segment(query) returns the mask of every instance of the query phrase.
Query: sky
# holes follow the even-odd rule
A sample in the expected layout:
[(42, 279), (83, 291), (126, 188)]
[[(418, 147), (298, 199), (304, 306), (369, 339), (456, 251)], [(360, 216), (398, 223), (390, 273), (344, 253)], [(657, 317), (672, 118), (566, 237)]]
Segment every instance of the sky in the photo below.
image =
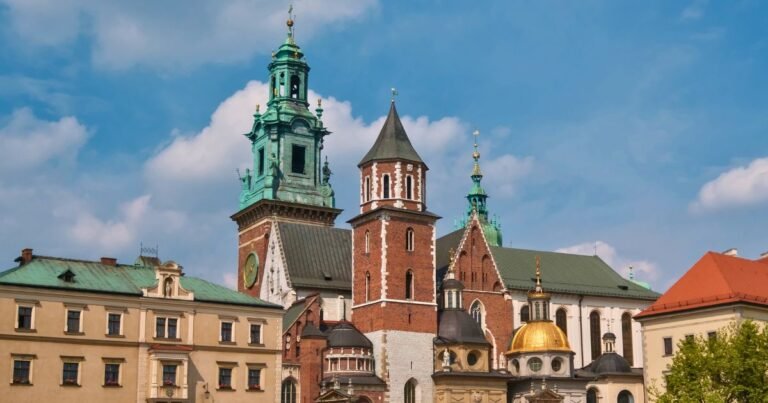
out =
[[(760, 1), (489, 1), (485, 2), (341, 0), (294, 1), (296, 38), (310, 65), (310, 100), (323, 99), (325, 126), (332, 130), (325, 147), (333, 172), (340, 228), (357, 212), (358, 161), (375, 140), (388, 109), (392, 87), (398, 88), (397, 107), (413, 144), (429, 167), (428, 209), (440, 215), (438, 234), (450, 232), (465, 210), (471, 170), (472, 132), (477, 129), (489, 209), (501, 221), (505, 246), (598, 255), (625, 276), (631, 264), (636, 278), (663, 292), (706, 252), (738, 248), (740, 256), (756, 258), (768, 248), (768, 3)], [(265, 0), (131, 2), (74, 0), (0, 0), (0, 253), (1, 269), (11, 268), (22, 247), (33, 247), (36, 254), (86, 259), (110, 256), (131, 264), (142, 245), (159, 247), (160, 258), (183, 264), (186, 273), (231, 286), (236, 283), (237, 229), (229, 217), (238, 209), (239, 184), (236, 171), (249, 165), (249, 142), (242, 134), (250, 129), (255, 104), (265, 105), (267, 68), (271, 52), (285, 39), (288, 2)]]

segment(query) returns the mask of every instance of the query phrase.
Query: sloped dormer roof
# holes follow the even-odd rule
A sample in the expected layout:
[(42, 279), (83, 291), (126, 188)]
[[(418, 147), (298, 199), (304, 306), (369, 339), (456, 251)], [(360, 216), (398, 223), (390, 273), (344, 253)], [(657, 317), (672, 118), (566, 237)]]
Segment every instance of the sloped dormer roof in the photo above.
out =
[(708, 252), (697, 262), (653, 304), (635, 317), (642, 318), (668, 313), (741, 302), (768, 306), (768, 264), (756, 261), (714, 252)]
[(373, 146), (363, 158), (357, 166), (376, 160), (384, 160), (401, 159), (420, 163), (424, 163), (413, 147), (408, 137), (396, 110), (395, 103), (392, 102), (387, 118)]

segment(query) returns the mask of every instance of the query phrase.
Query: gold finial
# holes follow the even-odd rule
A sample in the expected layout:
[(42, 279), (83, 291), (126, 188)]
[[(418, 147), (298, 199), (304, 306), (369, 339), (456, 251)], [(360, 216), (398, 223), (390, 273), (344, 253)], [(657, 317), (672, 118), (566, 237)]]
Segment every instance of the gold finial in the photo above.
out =
[(257, 103), (255, 106), (255, 109), (256, 113), (259, 113), (260, 108), (260, 104)]
[(449, 270), (452, 270), (453, 268), (455, 257), (455, 250), (454, 248), (450, 248), (449, 251)]
[(473, 147), (474, 147), (474, 151), (472, 155), (475, 161), (479, 160), (480, 156), (480, 154), (478, 150), (478, 138), (480, 134), (479, 130), (475, 130), (473, 133), (474, 138), (474, 142)]
[(293, 8), (292, 3), (289, 7), (288, 14), (288, 20), (286, 21), (286, 25), (289, 27), (289, 31), (293, 26), (294, 24)]
[(540, 258), (537, 254), (536, 259), (536, 286), (537, 290), (541, 290), (541, 277), (540, 262)]
[(321, 107), (322, 105), (322, 99), (320, 98), (318, 98), (317, 103), (318, 107)]

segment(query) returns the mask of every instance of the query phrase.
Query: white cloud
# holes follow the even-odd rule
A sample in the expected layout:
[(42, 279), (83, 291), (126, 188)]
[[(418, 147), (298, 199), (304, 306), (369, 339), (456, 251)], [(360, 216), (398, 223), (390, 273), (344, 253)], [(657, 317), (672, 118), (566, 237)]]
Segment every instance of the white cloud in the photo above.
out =
[[(55, 46), (72, 44), (80, 36), (93, 39), (93, 60), (96, 65), (110, 69), (122, 69), (140, 65), (167, 70), (183, 69), (206, 63), (228, 63), (248, 60), (257, 52), (268, 49), (276, 43), (286, 30), (287, 3), (265, 0), (233, 0), (217, 2), (202, 0), (191, 0), (183, 2), (125, 2), (77, 0), (1, 0), (7, 6), (13, 32), (21, 38), (26, 45)], [(376, 7), (376, 0), (318, 0), (314, 1), (296, 1), (296, 34), (299, 42), (305, 41), (325, 26), (359, 18)]]
[(733, 168), (721, 174), (715, 179), (703, 185), (699, 191), (697, 199), (691, 205), (692, 211), (698, 212), (708, 210), (714, 210), (732, 207), (746, 206), (768, 201), (768, 157), (754, 159), (749, 165)]
[(707, 1), (705, 0), (695, 0), (685, 8), (682, 12), (680, 16), (681, 20), (697, 20), (704, 16), (705, 9), (704, 11)]
[(584, 243), (562, 248), (555, 250), (558, 252), (585, 255), (597, 255), (610, 266), (627, 279), (629, 276), (629, 267), (633, 266), (634, 278), (640, 281), (649, 281), (653, 282), (658, 279), (659, 271), (657, 265), (653, 262), (646, 260), (629, 258), (619, 254), (613, 246), (605, 242), (599, 241)]
[(19, 171), (35, 167), (52, 160), (74, 160), (80, 148), (85, 142), (88, 136), (86, 128), (73, 117), (64, 117), (56, 121), (49, 121), (38, 119), (29, 108), (22, 108), (14, 111), (4, 126), (0, 127), (0, 172)]
[(506, 154), (493, 159), (487, 160), (482, 162), (482, 167), (484, 174), (488, 179), (488, 187), (493, 189), (494, 196), (504, 197), (513, 195), (518, 180), (530, 173), (534, 165), (534, 158), (529, 156), (520, 158), (510, 154)]
[(222, 277), (223, 284), (228, 288), (236, 290), (237, 288), (237, 283), (238, 281), (236, 272), (232, 271), (230, 272), (224, 273)]
[[(236, 183), (234, 169), (252, 166), (250, 144), (242, 134), (250, 130), (253, 122), (252, 115), (256, 104), (265, 105), (269, 86), (257, 81), (251, 81), (243, 88), (222, 102), (212, 115), (209, 125), (196, 134), (175, 137), (169, 145), (162, 149), (146, 163), (145, 174), (153, 190), (160, 192), (168, 192), (178, 187), (211, 186)], [(334, 183), (343, 183), (342, 178), (357, 180), (356, 164), (373, 143), (386, 117), (384, 115), (368, 123), (353, 115), (351, 103), (331, 98), (325, 98), (310, 90), (308, 96), (313, 101), (323, 97), (323, 123), (333, 132), (326, 140), (324, 150), (336, 175)], [(401, 115), (401, 119), (415, 147), (435, 172), (440, 173), (434, 167), (455, 162), (444, 156), (446, 148), (458, 142), (467, 127), (457, 118), (448, 116), (434, 121), (424, 116), (416, 118)], [(515, 162), (504, 159), (500, 163), (507, 166)]]

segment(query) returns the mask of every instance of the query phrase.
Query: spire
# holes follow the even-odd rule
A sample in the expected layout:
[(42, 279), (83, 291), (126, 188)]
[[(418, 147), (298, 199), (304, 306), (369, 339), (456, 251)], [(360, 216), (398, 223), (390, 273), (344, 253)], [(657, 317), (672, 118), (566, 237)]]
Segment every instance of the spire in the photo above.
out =
[(543, 292), (541, 284), (541, 278), (540, 261), (540, 257), (536, 255), (536, 287), (535, 289), (537, 293), (541, 293)]
[(487, 200), (488, 196), (481, 183), (483, 176), (479, 161), (481, 156), (478, 147), (478, 139), (480, 132), (476, 129), (473, 133), (474, 138), (472, 155), (473, 161), (473, 168), (470, 176), (472, 181), (472, 187), (466, 197), (468, 201), (466, 216), (462, 223), (465, 227), (472, 219), (473, 213), (477, 215), (483, 227), (483, 230), (487, 240), (493, 246), (502, 246), (502, 238), (500, 226), (496, 220), (489, 217), (489, 213), (487, 207)]
[(535, 274), (535, 289), (528, 292), (528, 300), (531, 313), (531, 318), (528, 322), (535, 321), (549, 321), (549, 309), (550, 295), (544, 291), (542, 286), (540, 257), (537, 255), (535, 258), (536, 265)]
[(396, 109), (394, 97), (397, 93), (393, 88), (393, 97), (390, 105), (390, 109), (384, 124), (373, 146), (363, 158), (357, 166), (361, 166), (369, 162), (376, 160), (392, 160), (399, 159), (423, 164), (423, 161), (413, 147), (403, 126)]

